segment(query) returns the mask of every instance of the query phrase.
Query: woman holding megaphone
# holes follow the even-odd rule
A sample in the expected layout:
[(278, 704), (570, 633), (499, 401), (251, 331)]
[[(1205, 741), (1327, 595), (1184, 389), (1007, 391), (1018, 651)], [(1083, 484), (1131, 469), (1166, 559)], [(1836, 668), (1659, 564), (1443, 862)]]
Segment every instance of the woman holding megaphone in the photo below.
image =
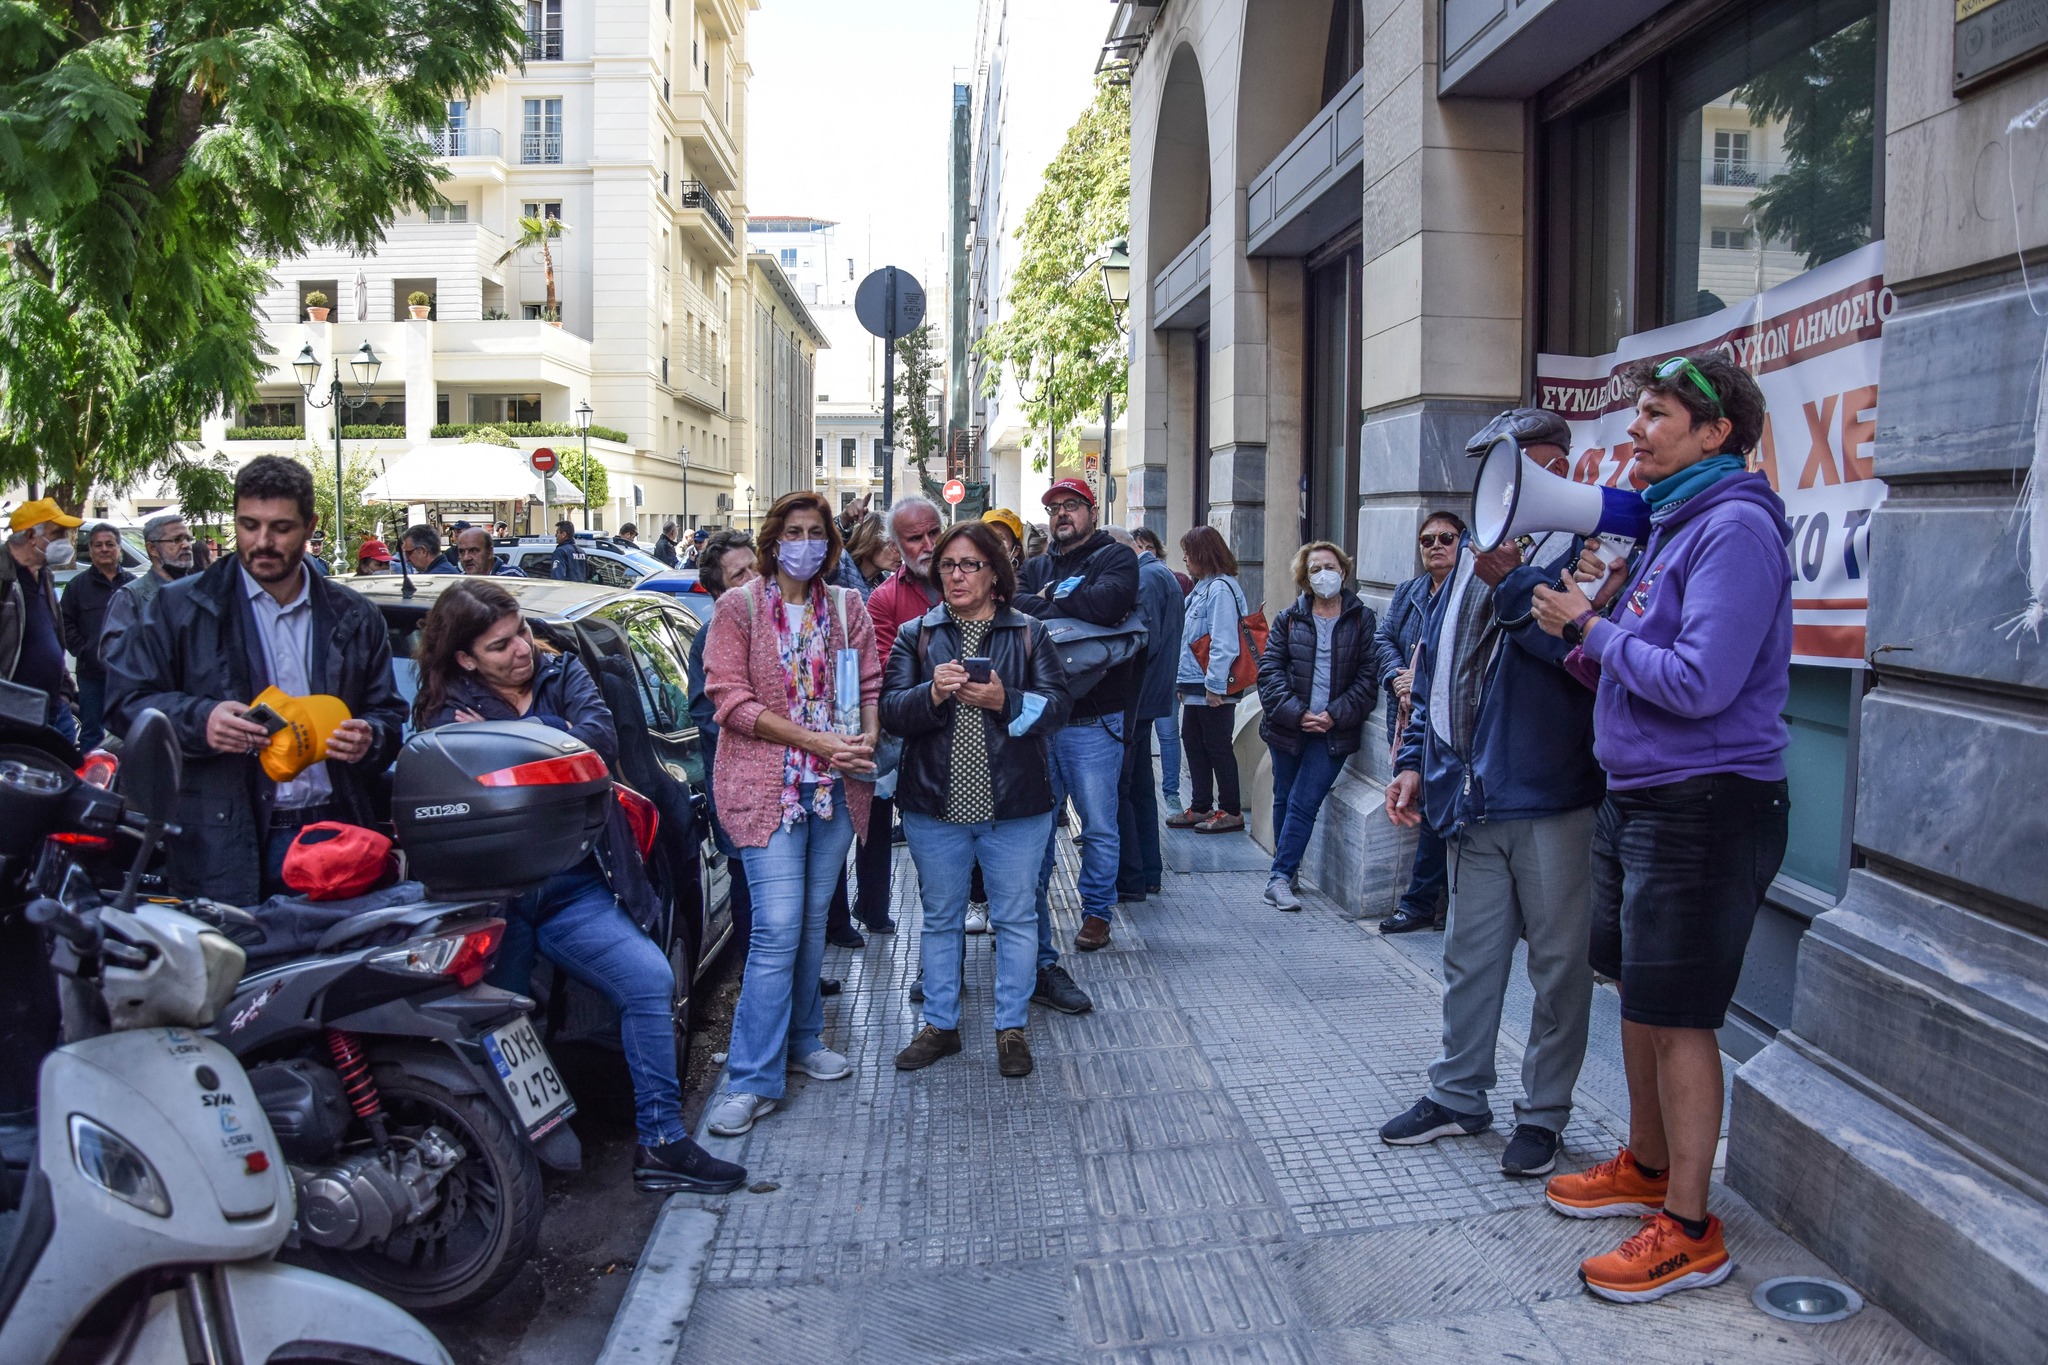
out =
[[(1785, 854), (1788, 804), (1783, 755), (1792, 635), (1787, 521), (1767, 479), (1746, 465), (1764, 423), (1764, 399), (1754, 379), (1720, 353), (1704, 353), (1633, 365), (1622, 377), (1637, 398), (1629, 434), (1652, 525), (1646, 546), (1603, 615), (1575, 584), (1535, 589), (1533, 610), (1541, 629), (1576, 645), (1581, 677), (1597, 672), (1594, 750), (1609, 779), (1593, 842), (1591, 965), (1619, 982), (1631, 1113), (1629, 1143), (1613, 1158), (1583, 1172), (1552, 1177), (1546, 1195), (1555, 1210), (1574, 1217), (1652, 1216), (1616, 1250), (1581, 1263), (1583, 1282), (1599, 1296), (1632, 1303), (1721, 1282), (1732, 1269), (1719, 1222), (1706, 1208), (1723, 1100), (1717, 1035), (1733, 993), (1756, 911)], [(1581, 579), (1609, 576), (1591, 552), (1580, 561)]]

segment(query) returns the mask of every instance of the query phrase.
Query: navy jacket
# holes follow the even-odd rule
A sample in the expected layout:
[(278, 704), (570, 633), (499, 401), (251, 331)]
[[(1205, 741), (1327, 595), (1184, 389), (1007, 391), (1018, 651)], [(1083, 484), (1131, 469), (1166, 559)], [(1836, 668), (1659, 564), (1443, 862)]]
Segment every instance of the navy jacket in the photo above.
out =
[(1138, 689), (1135, 714), (1138, 720), (1155, 720), (1175, 713), (1175, 678), (1182, 642), (1184, 594), (1173, 572), (1148, 551), (1139, 554), (1139, 603), (1147, 633), (1145, 663)]
[(1385, 615), (1380, 621), (1375, 641), (1378, 686), (1386, 699), (1384, 710), (1387, 742), (1396, 740), (1395, 728), (1399, 707), (1393, 688), (1394, 675), (1407, 667), (1423, 634), (1424, 623), (1432, 605), (1430, 594), (1431, 577), (1425, 573), (1403, 583), (1396, 588)]
[[(1136, 553), (1100, 529), (1072, 551), (1043, 553), (1026, 560), (1019, 576), (1018, 594), (1011, 607), (1041, 619), (1069, 617), (1111, 627), (1123, 622), (1138, 606), (1139, 568)], [(1084, 696), (1074, 702), (1071, 720), (1076, 723), (1130, 711), (1137, 699), (1146, 653), (1142, 651), (1110, 671)], [(1049, 599), (1038, 595), (1048, 584), (1056, 585), (1072, 577), (1081, 579), (1067, 594)]]
[[(1564, 566), (1576, 560), (1579, 543), (1575, 538), (1564, 556), (1545, 566), (1526, 566), (1510, 573), (1492, 592), (1492, 608), (1505, 633), (1483, 683), (1469, 764), (1432, 730), (1428, 713), (1430, 677), (1441, 661), (1436, 658), (1440, 622), (1451, 594), (1440, 592), (1424, 619), (1422, 655), (1411, 690), (1411, 716), (1395, 765), (1398, 771), (1419, 771), (1423, 778), (1422, 814), (1430, 829), (1448, 839), (1470, 823), (1538, 818), (1579, 809), (1601, 800), (1605, 792), (1605, 777), (1594, 758), (1592, 744), (1593, 693), (1561, 668), (1572, 647), (1542, 632), (1529, 612), (1535, 586), (1554, 581)], [(1485, 591), (1485, 584), (1475, 577), (1470, 591)]]
[(587, 582), (587, 552), (573, 540), (558, 544), (552, 554), (550, 575), (553, 579), (580, 582)]
[[(1261, 737), (1270, 746), (1292, 754), (1300, 753), (1305, 733), (1300, 724), (1313, 691), (1313, 678), (1318, 639), (1310, 594), (1303, 594), (1273, 621), (1258, 670), (1258, 691), (1262, 702)], [(1371, 713), (1375, 695), (1374, 643), (1375, 614), (1348, 588), (1341, 593), (1342, 608), (1332, 633), (1330, 686), (1327, 710), (1334, 724), (1325, 736), (1332, 756), (1345, 757), (1359, 750), (1363, 725)]]

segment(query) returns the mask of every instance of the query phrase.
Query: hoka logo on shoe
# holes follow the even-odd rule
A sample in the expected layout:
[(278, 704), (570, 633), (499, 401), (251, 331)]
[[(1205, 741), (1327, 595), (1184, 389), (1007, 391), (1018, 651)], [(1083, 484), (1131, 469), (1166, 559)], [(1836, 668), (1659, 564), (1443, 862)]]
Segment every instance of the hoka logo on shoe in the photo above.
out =
[(1659, 1279), (1689, 1264), (1689, 1253), (1682, 1253), (1661, 1263), (1652, 1270), (1648, 1278), (1652, 1280)]

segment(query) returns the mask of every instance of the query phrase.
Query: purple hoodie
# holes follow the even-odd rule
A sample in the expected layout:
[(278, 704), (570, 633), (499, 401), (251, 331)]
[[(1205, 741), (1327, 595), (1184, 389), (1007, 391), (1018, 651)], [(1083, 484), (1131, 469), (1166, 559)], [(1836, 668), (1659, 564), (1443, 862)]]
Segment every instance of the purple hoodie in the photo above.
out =
[(1786, 544), (1791, 534), (1782, 503), (1762, 474), (1751, 472), (1729, 476), (1659, 517), (1634, 575), (1608, 618), (1596, 620), (1587, 631), (1584, 648), (1601, 670), (1595, 713), (1595, 753), (1615, 789), (1643, 788), (1722, 771), (1765, 781), (1783, 779), (1788, 732), (1781, 713), (1787, 698), (1793, 632)]

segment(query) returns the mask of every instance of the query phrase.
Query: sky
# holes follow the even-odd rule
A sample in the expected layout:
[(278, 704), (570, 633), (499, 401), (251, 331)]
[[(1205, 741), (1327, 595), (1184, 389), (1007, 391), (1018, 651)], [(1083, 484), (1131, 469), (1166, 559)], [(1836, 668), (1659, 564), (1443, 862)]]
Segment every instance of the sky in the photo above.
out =
[(932, 291), (944, 288), (952, 86), (956, 80), (971, 83), (976, 0), (766, 0), (747, 20), (747, 56), (753, 71), (749, 102), (747, 207), (751, 214), (810, 215), (838, 222), (841, 241), (852, 246), (872, 230), (873, 262), (898, 265), (922, 277)]

